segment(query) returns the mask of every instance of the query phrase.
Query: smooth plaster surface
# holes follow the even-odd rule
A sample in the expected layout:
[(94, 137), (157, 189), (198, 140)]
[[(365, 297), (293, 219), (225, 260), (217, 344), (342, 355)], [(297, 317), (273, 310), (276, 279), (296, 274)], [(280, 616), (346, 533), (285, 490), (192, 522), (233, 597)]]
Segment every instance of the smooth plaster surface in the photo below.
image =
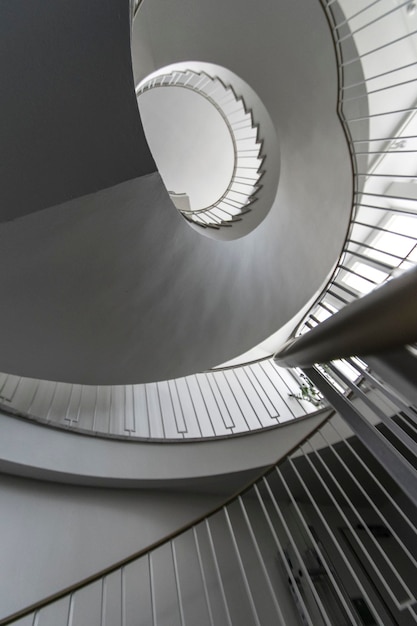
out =
[[(337, 86), (335, 57), (330, 33), (320, 3), (303, 2), (303, 9), (288, 0), (278, 3), (266, 0), (260, 6), (239, 3), (239, 21), (234, 3), (196, 5), (185, 0), (169, 4), (156, 1), (142, 5), (136, 24), (143, 24), (153, 47), (149, 54), (157, 67), (184, 58), (199, 58), (227, 66), (251, 85), (267, 107), (280, 139), (281, 171), (277, 197), (264, 221), (248, 235), (234, 241), (215, 241), (190, 228), (173, 207), (157, 174), (135, 179), (119, 185), (0, 225), (0, 283), (3, 295), (0, 305), (0, 370), (27, 376), (91, 384), (135, 383), (172, 378), (206, 369), (240, 354), (273, 333), (296, 314), (321, 285), (339, 255), (346, 231), (351, 205), (352, 183), (349, 154), (336, 111)], [(119, 66), (129, 73), (129, 63)], [(179, 36), (179, 25), (188, 37)]]

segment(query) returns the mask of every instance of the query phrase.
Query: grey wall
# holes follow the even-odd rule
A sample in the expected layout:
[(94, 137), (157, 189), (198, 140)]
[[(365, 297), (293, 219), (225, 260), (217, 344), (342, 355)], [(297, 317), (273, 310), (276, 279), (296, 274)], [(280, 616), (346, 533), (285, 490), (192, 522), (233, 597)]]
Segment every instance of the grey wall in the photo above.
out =
[(105, 568), (160, 539), (213, 508), (220, 502), (215, 496), (130, 490), (118, 490), (67, 486), (0, 475), (0, 619)]
[(225, 482), (232, 492), (259, 472), (285, 455), (325, 419), (327, 413), (321, 413), (269, 430), (260, 431), (244, 436), (193, 442), (189, 441), (154, 443), (143, 441), (120, 441), (91, 436), (86, 436), (48, 427), (0, 414), (0, 471), (21, 476), (84, 485), (123, 487), (186, 488), (220, 490)]
[(0, 93), (0, 139), (2, 155), (0, 159), (0, 221), (11, 219), (155, 170), (141, 127), (134, 91), (131, 68), (129, 0), (73, 0), (69, 2), (62, 0), (5, 0), (0, 3), (0, 74), (2, 83)]

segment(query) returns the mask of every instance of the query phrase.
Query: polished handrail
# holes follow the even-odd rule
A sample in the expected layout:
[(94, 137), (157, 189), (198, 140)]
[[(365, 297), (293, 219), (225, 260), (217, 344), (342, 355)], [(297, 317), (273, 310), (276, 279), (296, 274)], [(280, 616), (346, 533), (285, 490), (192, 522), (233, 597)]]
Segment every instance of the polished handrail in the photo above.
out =
[(353, 354), (360, 356), (393, 349), (417, 341), (417, 267), (389, 281), (366, 296), (356, 300), (313, 328), (308, 332), (288, 341), (274, 357), (275, 362), (282, 367), (309, 367), (315, 364), (348, 357)]

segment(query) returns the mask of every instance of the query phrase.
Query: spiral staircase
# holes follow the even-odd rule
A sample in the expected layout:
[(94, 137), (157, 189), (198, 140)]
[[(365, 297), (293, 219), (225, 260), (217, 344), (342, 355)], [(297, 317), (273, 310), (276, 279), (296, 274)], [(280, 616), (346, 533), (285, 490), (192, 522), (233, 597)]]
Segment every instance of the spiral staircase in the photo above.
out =
[[(160, 74), (140, 84), (136, 90), (140, 107), (140, 96), (151, 89), (169, 87), (191, 90), (205, 99), (219, 112), (227, 127), (233, 146), (233, 171), (229, 184), (218, 200), (207, 207), (195, 208), (185, 208), (181, 205), (177, 207), (186, 219), (203, 227), (217, 228), (228, 226), (241, 219), (243, 215), (251, 209), (251, 205), (256, 201), (256, 196), (261, 187), (260, 183), (263, 173), (261, 168), (264, 158), (262, 154), (262, 143), (259, 137), (259, 127), (254, 121), (252, 111), (247, 109), (242, 97), (237, 97), (231, 85), (225, 85), (219, 77), (213, 77), (204, 72), (180, 71), (167, 74)], [(178, 194), (170, 194), (175, 204)]]
[[(253, 625), (409, 625), (417, 623), (417, 369), (416, 365), (417, 233), (415, 131), (417, 49), (415, 3), (390, 0), (307, 3), (303, 17), (288, 2), (241, 8), (246, 21), (256, 10), (267, 48), (269, 25), (281, 14), (280, 37), (273, 38), (278, 47), (294, 46), (293, 66), (300, 68), (296, 47), (317, 45), (317, 80), (337, 91), (337, 129), (311, 82), (311, 111), (317, 112), (317, 133), (300, 118), (298, 130), (292, 125), (291, 106), (309, 116), (309, 103), (296, 101), (298, 75), (288, 72), (282, 101), (276, 98), (273, 63), (254, 84), (279, 131), (277, 143), (267, 131), (269, 122), (256, 98), (228, 84), (225, 76), (210, 76), (197, 69), (157, 73), (171, 62), (202, 54), (218, 28), (230, 28), (227, 54), (235, 71), (247, 64), (251, 76), (249, 41), (233, 30), (233, 12), (191, 6), (185, 0), (170, 8), (164, 1), (124, 3), (114, 1), (93, 15), (97, 34), (119, 27), (125, 53), (131, 27), (136, 92), (120, 73), (121, 57), (114, 65), (114, 79), (128, 95), (125, 112), (149, 89), (190, 88), (222, 108), (236, 145), (234, 175), (220, 202), (200, 210), (176, 210), (158, 178), (139, 123), (131, 143), (121, 116), (113, 138), (105, 123), (92, 129), (111, 143), (119, 135), (117, 172), (111, 152), (104, 153), (101, 171), (113, 172), (107, 191), (97, 174), (87, 181), (75, 176), (39, 194), (31, 209), (7, 177), (4, 182), (21, 200), (8, 205), (0, 232), (7, 268), (2, 319), (5, 336), (0, 378), (0, 459), (2, 498), (0, 623), (24, 626)], [(132, 274), (137, 274), (138, 290), (127, 281), (119, 292), (112, 287), (129, 269), (132, 223), (141, 234)], [(253, 270), (254, 254), (269, 246), (280, 241), (271, 274), (264, 265)], [(24, 328), (25, 313), (16, 308), (23, 286), (34, 302), (31, 327)], [(125, 310), (111, 307), (106, 293), (129, 302), (141, 328), (136, 333)], [(134, 175), (123, 151), (138, 142), (145, 153)], [(227, 287), (231, 295), (213, 289), (221, 263), (230, 262)], [(340, 182), (313, 180), (323, 166), (340, 168)], [(64, 307), (77, 289), (85, 299), (81, 317)], [(75, 33), (90, 13), (77, 4), (64, 17), (74, 14)], [(212, 267), (197, 277), (207, 292), (203, 303), (192, 277), (212, 259)], [(316, 155), (295, 189), (291, 174)], [(353, 188), (350, 216), (345, 214), (346, 176)], [(262, 305), (245, 310), (244, 286)], [(101, 288), (94, 303), (85, 297), (96, 278)], [(33, 236), (40, 236), (42, 263), (31, 251)], [(333, 152), (320, 125), (321, 112), (336, 147)], [(249, 149), (249, 182), (238, 174)], [(284, 37), (291, 24), (300, 38), (296, 46)], [(338, 233), (331, 230), (331, 205), (341, 221)], [(102, 334), (96, 306), (111, 323)], [(329, 241), (327, 258), (315, 258), (315, 250)], [(299, 261), (312, 257), (297, 285)], [(46, 271), (50, 264), (64, 282), (49, 280)], [(98, 330), (81, 322), (94, 313)], [(174, 17), (188, 37), (177, 38)], [(289, 279), (277, 270), (287, 258)], [(85, 255), (83, 245), (94, 247), (93, 261)], [(58, 329), (69, 331), (69, 341), (62, 343)], [(127, 214), (135, 216), (126, 229), (120, 227)], [(121, 103), (109, 102), (108, 108), (115, 116)], [(172, 289), (181, 295), (163, 306)], [(224, 362), (240, 352), (244, 354), (230, 365)], [(312, 199), (305, 211), (296, 201)], [(236, 109), (243, 122), (230, 122)], [(81, 242), (79, 258), (71, 243)], [(307, 67), (299, 92), (309, 80)], [(220, 234), (235, 230), (236, 240)], [(300, 230), (287, 231), (294, 219)], [(273, 160), (278, 143), (282, 159)], [(167, 264), (157, 263), (167, 250)], [(136, 307), (139, 291), (145, 302)]]

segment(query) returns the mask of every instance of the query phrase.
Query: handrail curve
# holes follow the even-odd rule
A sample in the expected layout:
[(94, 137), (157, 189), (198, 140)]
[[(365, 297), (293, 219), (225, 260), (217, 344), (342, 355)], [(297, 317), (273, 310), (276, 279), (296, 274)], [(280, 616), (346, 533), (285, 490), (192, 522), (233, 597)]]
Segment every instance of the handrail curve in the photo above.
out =
[[(243, 215), (249, 211), (262, 187), (260, 182), (265, 172), (263, 168), (266, 156), (263, 152), (263, 142), (260, 138), (260, 129), (253, 117), (253, 112), (246, 104), (243, 96), (237, 95), (233, 85), (226, 84), (220, 77), (210, 75), (204, 71), (197, 72), (192, 70), (176, 70), (169, 73), (162, 73), (141, 82), (136, 89), (137, 97), (154, 88), (168, 88), (177, 87), (193, 91), (201, 96), (215, 108), (222, 118), (227, 128), (233, 147), (233, 168), (228, 185), (219, 198), (206, 207), (190, 209), (178, 205), (178, 210), (187, 220), (205, 228), (213, 228), (218, 229), (223, 226), (230, 226), (235, 222), (241, 220)], [(177, 194), (171, 194), (174, 203)], [(244, 175), (239, 172), (245, 170)], [(239, 147), (243, 144), (244, 148)]]

